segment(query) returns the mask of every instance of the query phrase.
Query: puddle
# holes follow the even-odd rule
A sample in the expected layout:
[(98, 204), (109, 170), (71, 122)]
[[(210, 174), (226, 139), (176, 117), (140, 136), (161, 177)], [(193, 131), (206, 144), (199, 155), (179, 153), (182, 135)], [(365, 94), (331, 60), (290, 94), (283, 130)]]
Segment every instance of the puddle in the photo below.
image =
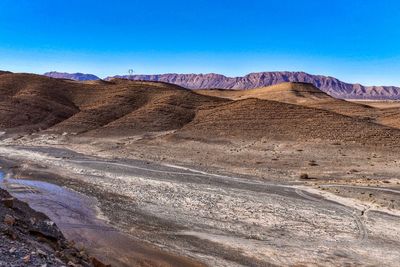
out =
[(6, 175), (0, 171), (0, 187), (6, 190), (15, 197), (27, 203), (35, 210), (45, 213), (50, 219), (56, 223), (67, 239), (73, 240), (78, 247), (83, 246), (92, 255), (113, 266), (202, 266), (187, 259), (181, 257), (168, 254), (151, 247), (120, 232), (116, 229), (107, 224), (107, 221), (102, 219), (98, 209), (96, 201), (90, 198), (66, 188), (45, 182), (39, 181), (20, 179), (14, 179)]

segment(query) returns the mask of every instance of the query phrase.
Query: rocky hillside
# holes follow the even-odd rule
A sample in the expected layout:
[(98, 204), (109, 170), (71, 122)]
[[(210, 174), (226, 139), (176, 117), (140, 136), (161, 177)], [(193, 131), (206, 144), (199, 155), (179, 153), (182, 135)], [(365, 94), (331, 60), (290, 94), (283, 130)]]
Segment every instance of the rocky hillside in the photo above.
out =
[(78, 81), (83, 81), (100, 80), (100, 78), (92, 74), (75, 73), (69, 74), (71, 73), (50, 72), (43, 74), (48, 77), (62, 79), (68, 79)]
[(263, 72), (259, 73), (252, 73), (242, 77), (228, 77), (217, 74), (172, 74), (150, 75), (117, 76), (115, 77), (136, 80), (155, 81), (159, 81), (176, 84), (191, 89), (206, 89), (210, 88), (231, 89), (249, 89), (268, 86), (278, 84), (284, 82), (297, 82), (310, 83), (330, 95), (338, 98), (355, 99), (400, 99), (400, 87), (388, 86), (365, 86), (358, 84), (349, 84), (332, 77), (317, 75), (313, 75), (302, 72)]

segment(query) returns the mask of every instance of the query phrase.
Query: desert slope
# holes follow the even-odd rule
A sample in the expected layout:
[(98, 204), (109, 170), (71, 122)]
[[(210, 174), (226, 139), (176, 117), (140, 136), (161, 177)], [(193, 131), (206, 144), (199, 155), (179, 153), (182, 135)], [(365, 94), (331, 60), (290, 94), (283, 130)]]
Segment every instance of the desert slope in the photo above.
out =
[[(379, 115), (378, 111), (371, 107), (336, 99), (322, 92), (312, 85), (301, 83), (286, 83), (270, 87), (245, 91), (226, 91), (221, 94), (217, 91), (192, 91), (175, 85), (158, 82), (146, 82), (115, 79), (108, 81), (82, 82), (54, 79), (38, 75), (22, 74), (2, 74), (0, 78), (1, 101), (0, 106), (0, 130), (8, 132), (21, 132), (44, 131), (48, 133), (65, 133), (83, 134), (89, 136), (129, 136), (157, 132), (176, 131), (174, 136), (209, 140), (215, 138), (253, 140), (259, 138), (266, 138), (280, 140), (324, 140), (376, 145), (384, 144), (397, 146), (400, 135), (400, 131), (371, 122), (371, 116)], [(381, 121), (396, 125), (398, 120), (393, 114), (388, 118), (381, 116)]]
[(170, 85), (161, 83), (144, 82), (134, 82), (116, 79), (111, 82), (99, 84), (85, 84), (85, 90), (74, 90), (73, 100), (79, 108), (80, 112), (71, 117), (50, 129), (52, 131), (63, 131), (80, 133), (87, 132), (98, 135), (125, 135), (156, 131), (162, 131), (173, 130), (181, 127), (193, 119), (198, 108), (216, 104), (227, 101), (219, 98), (204, 96), (199, 96), (189, 90), (184, 89), (174, 85)]
[(275, 140), (310, 141), (330, 141), (337, 142), (356, 143), (360, 145), (382, 145), (399, 146), (400, 130), (394, 129), (360, 119), (358, 119), (328, 111), (273, 101), (251, 98), (232, 102), (211, 109), (199, 111), (195, 119), (176, 134), (180, 137), (204, 139), (232, 139), (257, 140), (261, 138)]
[(56, 132), (85, 133), (93, 130), (97, 134), (132, 134), (153, 131), (163, 131), (176, 129), (191, 121), (194, 117), (197, 109), (218, 104), (229, 100), (207, 96), (199, 96), (191, 91), (175, 85), (151, 82), (139, 82), (115, 79), (109, 82), (101, 81), (84, 83), (50, 78), (44, 76), (28, 74), (8, 74), (0, 75), (0, 130), (8, 132), (29, 132), (43, 130), (50, 132)]
[(335, 98), (323, 92), (311, 84), (294, 82), (288, 82), (275, 85), (253, 89), (245, 90), (197, 90), (196, 92), (200, 94), (221, 97), (235, 100), (239, 100), (253, 98), (276, 101), (286, 103), (321, 109), (322, 109), (345, 115), (361, 117), (367, 118), (375, 116), (377, 110), (367, 105), (350, 102), (340, 99)]
[(42, 76), (27, 74), (19, 74), (3, 73), (0, 77), (0, 127), (2, 130), (6, 129), (9, 131), (30, 131), (34, 130), (45, 129), (66, 119), (78, 112), (79, 110), (69, 98), (69, 92), (75, 85), (58, 80), (47, 78)]

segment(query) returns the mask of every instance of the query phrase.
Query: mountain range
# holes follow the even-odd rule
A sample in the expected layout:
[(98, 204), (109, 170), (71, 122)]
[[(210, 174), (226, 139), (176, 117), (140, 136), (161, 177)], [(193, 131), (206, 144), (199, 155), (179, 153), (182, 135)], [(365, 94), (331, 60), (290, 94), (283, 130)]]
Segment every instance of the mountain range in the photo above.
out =
[[(108, 77), (104, 80), (110, 80), (114, 78), (121, 78), (133, 80), (152, 81), (159, 81), (178, 85), (190, 89), (211, 89), (209, 88), (220, 89), (245, 90), (274, 85), (285, 82), (299, 82), (312, 84), (324, 92), (336, 98), (349, 99), (373, 99), (396, 100), (400, 99), (400, 87), (390, 86), (366, 86), (359, 84), (353, 84), (344, 82), (330, 76), (314, 75), (303, 72), (261, 72), (259, 73), (251, 73), (242, 77), (228, 77), (223, 75), (211, 73), (209, 74), (169, 74), (147, 75), (128, 75)], [(52, 72), (44, 75), (55, 78), (60, 78), (78, 80), (98, 80), (98, 77), (90, 74), (72, 74)]]
[(75, 73), (68, 73), (62, 72), (64, 73), (58, 72), (48, 72), (43, 75), (45, 76), (53, 78), (62, 79), (66, 79), (79, 81), (83, 81), (100, 80), (100, 78), (95, 75), (91, 74)]

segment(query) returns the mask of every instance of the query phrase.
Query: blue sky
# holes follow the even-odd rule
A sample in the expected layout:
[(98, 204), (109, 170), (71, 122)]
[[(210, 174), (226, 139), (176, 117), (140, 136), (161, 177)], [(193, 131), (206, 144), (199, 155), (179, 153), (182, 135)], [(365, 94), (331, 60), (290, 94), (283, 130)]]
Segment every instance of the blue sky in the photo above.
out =
[(151, 1), (121, 0), (105, 1), (83, 0), (0, 0), (0, 69), (22, 72), (42, 73), (50, 70), (93, 73), (102, 76), (127, 73), (130, 68), (141, 74), (176, 72), (181, 73), (202, 73), (215, 72), (233, 76), (243, 75), (250, 72), (283, 70), (298, 71), (335, 76), (345, 81), (362, 83), (368, 85), (400, 85), (400, 2), (392, 0), (313, 0), (243, 0)]

